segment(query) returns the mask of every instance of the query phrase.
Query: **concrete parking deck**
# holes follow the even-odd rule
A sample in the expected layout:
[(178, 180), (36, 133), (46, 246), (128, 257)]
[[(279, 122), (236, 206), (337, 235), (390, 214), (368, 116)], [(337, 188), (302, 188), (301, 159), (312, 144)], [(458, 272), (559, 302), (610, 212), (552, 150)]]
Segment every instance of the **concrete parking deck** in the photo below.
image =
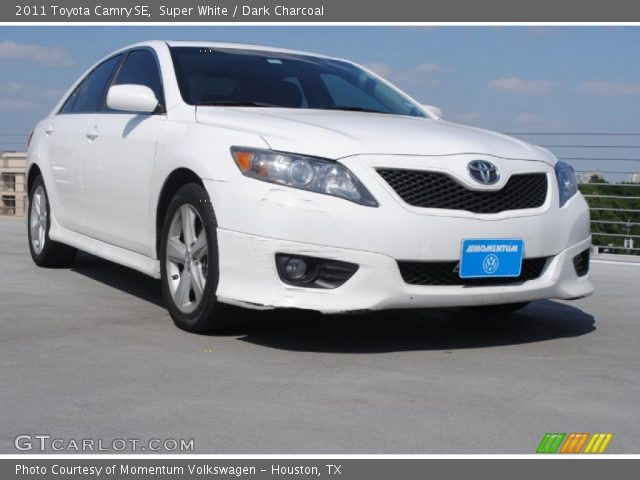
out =
[(1, 218), (0, 225), (0, 403), (4, 411), (0, 425), (0, 453), (15, 453), (14, 438), (20, 434), (45, 434), (68, 439), (163, 438), (194, 439), (195, 453), (533, 453), (545, 432), (611, 432), (614, 436), (607, 453), (640, 453), (640, 301), (640, 264), (593, 263), (596, 295), (574, 302), (539, 301), (503, 322), (459, 312), (388, 312), (371, 315), (326, 317), (302, 312), (272, 312), (248, 315), (234, 335), (198, 336), (175, 329), (163, 305), (158, 281), (89, 255), (79, 255), (72, 270), (37, 269), (28, 255), (24, 220)]

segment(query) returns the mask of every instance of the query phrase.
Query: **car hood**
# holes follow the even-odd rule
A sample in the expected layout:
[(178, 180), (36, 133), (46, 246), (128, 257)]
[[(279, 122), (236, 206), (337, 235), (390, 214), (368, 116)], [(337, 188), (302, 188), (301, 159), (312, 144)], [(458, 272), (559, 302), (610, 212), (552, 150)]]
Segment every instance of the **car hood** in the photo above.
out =
[(328, 110), (269, 108), (247, 108), (197, 107), (196, 118), (198, 122), (256, 134), (263, 138), (271, 149), (333, 159), (362, 154), (409, 155), (422, 155), (437, 156), (457, 154), (479, 154), (511, 159), (543, 161), (552, 165), (558, 160), (548, 151), (511, 137), (493, 132), (434, 119), (384, 114)]

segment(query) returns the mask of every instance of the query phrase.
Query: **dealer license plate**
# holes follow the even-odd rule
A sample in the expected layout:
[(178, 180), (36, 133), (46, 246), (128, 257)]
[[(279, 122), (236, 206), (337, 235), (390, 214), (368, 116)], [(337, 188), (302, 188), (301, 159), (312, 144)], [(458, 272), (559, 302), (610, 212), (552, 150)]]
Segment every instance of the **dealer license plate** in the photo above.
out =
[(521, 272), (522, 261), (524, 249), (524, 242), (520, 239), (466, 239), (462, 241), (461, 257), (459, 271), (459, 277), (464, 278), (505, 277), (518, 277)]

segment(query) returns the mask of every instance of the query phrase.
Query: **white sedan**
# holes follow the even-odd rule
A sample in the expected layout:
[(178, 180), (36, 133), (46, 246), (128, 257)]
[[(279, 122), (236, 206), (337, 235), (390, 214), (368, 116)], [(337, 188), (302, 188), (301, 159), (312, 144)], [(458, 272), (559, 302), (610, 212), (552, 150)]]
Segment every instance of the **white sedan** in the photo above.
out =
[(375, 74), (348, 61), (307, 53), (252, 45), (157, 41), (138, 44), (115, 52), (91, 67), (34, 129), (28, 149), (29, 245), (34, 262), (43, 267), (70, 266), (78, 248), (160, 279), (167, 308), (178, 327), (196, 332), (227, 328), (238, 308), (299, 308), (331, 313), (395, 308), (482, 307), (493, 314), (513, 311), (536, 299), (576, 299), (593, 293), (589, 272), (590, 230), (588, 206), (578, 190), (573, 169), (543, 149), (507, 136), (443, 121), (439, 109), (421, 104)]

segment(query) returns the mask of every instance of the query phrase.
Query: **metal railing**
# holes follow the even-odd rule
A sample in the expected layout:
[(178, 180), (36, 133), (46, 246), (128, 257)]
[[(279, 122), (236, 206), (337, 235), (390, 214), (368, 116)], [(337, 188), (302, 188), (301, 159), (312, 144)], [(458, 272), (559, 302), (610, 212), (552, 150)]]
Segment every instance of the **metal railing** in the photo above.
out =
[(0, 151), (9, 150), (15, 150), (24, 151), (28, 137), (28, 133), (20, 133), (4, 132), (0, 132)]
[[(600, 251), (634, 255), (640, 255), (640, 132), (513, 132), (508, 134), (549, 149), (561, 160), (571, 164), (580, 178), (579, 188), (590, 206), (593, 243)], [(25, 150), (27, 134), (21, 133), (0, 133), (0, 150)], [(630, 176), (635, 174), (637, 183), (630, 183)]]
[(640, 255), (640, 133), (605, 132), (549, 133), (516, 132), (510, 134), (522, 139), (548, 148), (561, 160), (571, 164), (580, 178), (579, 188), (590, 207), (593, 244), (601, 252), (608, 252), (620, 254)]

